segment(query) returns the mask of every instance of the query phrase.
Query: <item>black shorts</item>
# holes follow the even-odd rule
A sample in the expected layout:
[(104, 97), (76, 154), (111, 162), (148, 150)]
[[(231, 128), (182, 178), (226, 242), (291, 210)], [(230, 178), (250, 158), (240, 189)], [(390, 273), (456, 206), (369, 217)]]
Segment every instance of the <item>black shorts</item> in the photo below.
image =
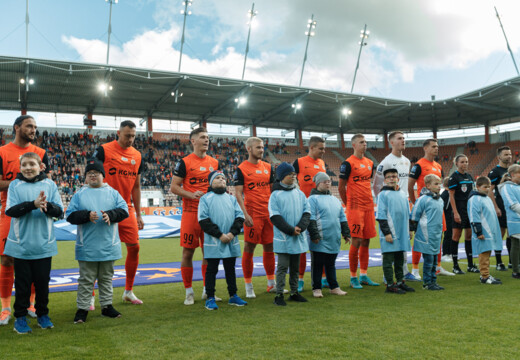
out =
[(457, 210), (461, 218), (461, 222), (457, 223), (453, 217), (453, 228), (460, 229), (464, 229), (471, 228), (471, 227), (467, 210), (467, 201), (463, 201), (465, 202), (456, 202), (456, 204)]

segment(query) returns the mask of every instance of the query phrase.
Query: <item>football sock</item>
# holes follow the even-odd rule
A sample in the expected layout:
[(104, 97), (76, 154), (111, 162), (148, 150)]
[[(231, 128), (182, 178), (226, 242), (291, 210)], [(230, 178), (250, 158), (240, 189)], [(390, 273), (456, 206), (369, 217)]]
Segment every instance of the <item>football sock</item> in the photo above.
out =
[(468, 265), (468, 267), (472, 267), (474, 266), (472, 252), (472, 247), (471, 240), (467, 241), (465, 241), (465, 249), (467, 257)]
[(35, 288), (33, 283), (31, 286), (31, 287), (30, 304), (33, 305), (35, 304)]
[(299, 279), (303, 279), (304, 277), (305, 272), (306, 268), (306, 253), (302, 253), (300, 256), (299, 273)]
[(453, 239), (451, 245), (451, 250), (453, 261), (453, 266), (455, 267), (459, 267), (458, 260), (458, 248), (459, 244), (457, 241), (453, 241)]
[(127, 255), (125, 263), (126, 281), (125, 286), (125, 290), (130, 291), (132, 290), (136, 273), (137, 271), (139, 260), (139, 253), (140, 245), (139, 244), (132, 246), (127, 246)]
[(243, 252), (242, 259), (242, 266), (244, 279), (246, 284), (250, 283), (252, 282), (253, 266), (253, 253)]
[(412, 251), (412, 268), (415, 269), (419, 269), (419, 265), (422, 254), (421, 253), (416, 251)]
[(501, 257), (502, 251), (495, 251), (496, 263), (497, 265), (502, 263), (502, 255)]
[(365, 246), (361, 246), (359, 249), (360, 274), (363, 275), (367, 275), (367, 272), (369, 260), (369, 248)]
[(264, 251), (263, 254), (263, 264), (266, 274), (268, 280), (274, 280), (275, 278), (275, 256), (274, 252), (268, 252)]
[(351, 277), (357, 277), (358, 260), (359, 248), (356, 247), (352, 245), (350, 246), (349, 255), (349, 261), (350, 271)]
[(10, 308), (12, 290), (14, 282), (14, 266), (0, 266), (0, 295), (2, 306), (2, 308)]
[(181, 274), (183, 281), (184, 287), (187, 289), (192, 287), (193, 271), (193, 267), (181, 267)]
[(205, 264), (202, 264), (201, 267), (201, 271), (203, 279), (203, 285), (205, 288), (205, 282), (207, 266), (209, 265)]

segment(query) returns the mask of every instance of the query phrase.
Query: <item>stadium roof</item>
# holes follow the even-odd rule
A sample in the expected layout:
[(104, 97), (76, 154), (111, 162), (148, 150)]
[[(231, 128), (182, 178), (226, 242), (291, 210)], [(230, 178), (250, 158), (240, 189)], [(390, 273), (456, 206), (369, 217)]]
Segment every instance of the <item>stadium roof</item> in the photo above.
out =
[[(409, 131), (436, 130), (519, 121), (520, 113), (520, 77), (515, 78), (464, 94), (450, 99), (419, 102), (399, 100), (315, 89), (156, 70), (107, 65), (25, 58), (0, 57), (0, 109), (50, 112), (87, 114), (128, 117), (143, 117), (150, 116), (154, 119), (197, 121), (222, 124), (253, 125), (270, 128), (298, 129), (335, 134), (340, 131), (339, 124), (341, 118), (343, 133), (361, 132), (376, 133), (398, 129)], [(107, 97), (99, 88), (100, 83), (112, 86), (112, 90), (107, 90)], [(34, 79), (34, 85), (20, 84), (20, 79)], [(348, 108), (353, 112), (346, 119), (342, 114), (342, 108)], [(242, 104), (235, 102), (242, 97), (248, 101)], [(296, 104), (301, 104), (301, 109), (296, 109)]]

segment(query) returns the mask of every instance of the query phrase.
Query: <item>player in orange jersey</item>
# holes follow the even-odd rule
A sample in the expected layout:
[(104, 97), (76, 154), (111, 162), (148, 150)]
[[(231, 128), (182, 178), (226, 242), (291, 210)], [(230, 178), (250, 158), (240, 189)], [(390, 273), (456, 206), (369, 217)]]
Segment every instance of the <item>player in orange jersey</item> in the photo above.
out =
[[(410, 171), (408, 187), (409, 199), (412, 204), (415, 204), (416, 198), (414, 190), (415, 183), (417, 185), (417, 195), (420, 196), (421, 192), (425, 185), (424, 180), (426, 175), (433, 174), (442, 179), (443, 175), (442, 166), (434, 160), (438, 155), (439, 148), (437, 139), (428, 139), (423, 142), (424, 157), (417, 161)], [(412, 275), (419, 280), (421, 279), (419, 272), (419, 264), (421, 257), (421, 253), (412, 249)], [(441, 252), (438, 257), (438, 262), (436, 271), (438, 275), (450, 276), (455, 274), (445, 270), (441, 266)], [(446, 223), (443, 214), (443, 231), (446, 231)]]
[[(0, 253), (1, 257), (0, 278), (0, 294), (1, 302), (0, 325), (7, 325), (11, 316), (11, 296), (14, 279), (14, 260), (11, 256), (4, 255), (4, 247), (10, 228), (11, 218), (5, 214), (8, 187), (11, 181), (15, 180), (20, 170), (20, 163), (19, 159), (22, 154), (29, 152), (33, 152), (39, 155), (45, 167), (45, 172), (49, 173), (48, 158), (45, 150), (30, 143), (35, 140), (37, 126), (34, 117), (27, 115), (22, 115), (16, 119), (14, 123), (15, 139), (11, 142), (4, 146), (0, 147), (0, 198), (1, 202), (0, 223)], [(30, 317), (36, 317), (36, 311), (34, 307), (35, 299), (33, 286), (30, 301), (30, 306), (28, 309)]]
[[(183, 249), (181, 268), (181, 273), (186, 292), (185, 305), (194, 305), (194, 293), (192, 288), (193, 270), (193, 256), (196, 248), (200, 247), (203, 252), (204, 234), (198, 222), (198, 206), (200, 197), (206, 193), (208, 188), (208, 177), (210, 172), (218, 169), (218, 161), (210, 156), (206, 154), (209, 146), (209, 136), (205, 128), (200, 127), (190, 132), (190, 141), (193, 147), (193, 153), (181, 159), (176, 165), (174, 171), (170, 190), (174, 194), (181, 196), (183, 199), (183, 208), (180, 233), (180, 244)], [(202, 267), (203, 282), (205, 282), (205, 276), (207, 265), (207, 261), (203, 258)], [(205, 288), (201, 298), (206, 299)], [(222, 300), (215, 297), (217, 301)]]
[(271, 186), (274, 181), (274, 170), (271, 164), (263, 161), (264, 147), (263, 141), (256, 137), (250, 137), (245, 144), (249, 158), (239, 165), (234, 176), (235, 193), (237, 201), (243, 212), (245, 220), (244, 227), (244, 249), (242, 257), (242, 267), (244, 276), (246, 293), (246, 298), (256, 298), (252, 283), (253, 265), (253, 255), (257, 244), (263, 244), (263, 263), (267, 278), (267, 292), (275, 292), (275, 258), (273, 250), (273, 226), (269, 218), (268, 204), (271, 193)]
[(139, 262), (139, 253), (140, 247), (138, 230), (143, 229), (144, 223), (141, 214), (141, 189), (140, 184), (141, 180), (142, 162), (141, 153), (133, 147), (136, 135), (136, 124), (129, 120), (122, 121), (117, 132), (118, 138), (99, 147), (95, 152), (93, 156), (102, 162), (106, 176), (103, 180), (113, 188), (118, 191), (128, 205), (130, 217), (118, 223), (118, 229), (121, 242), (126, 243), (127, 253), (125, 264), (126, 279), (125, 290), (122, 296), (123, 301), (131, 302), (132, 304), (139, 305), (144, 303), (133, 294), (133, 285)]
[[(325, 141), (322, 137), (312, 136), (309, 141), (309, 148), (307, 156), (301, 157), (294, 161), (293, 166), (297, 174), (297, 177), (300, 188), (307, 198), (310, 196), (311, 191), (315, 186), (313, 179), (318, 172), (326, 172), (325, 164), (322, 159), (325, 152)], [(302, 293), (304, 285), (304, 277), (306, 266), (306, 253), (302, 253), (300, 257), (298, 292)], [(322, 287), (328, 287), (325, 275), (323, 272), (322, 277)]]
[[(374, 206), (371, 185), (371, 180), (374, 172), (373, 163), (371, 160), (364, 156), (367, 148), (367, 143), (363, 134), (356, 134), (351, 138), (354, 154), (341, 164), (339, 180), (339, 193), (342, 200), (346, 207), (346, 215), (352, 237), (352, 242), (349, 252), (349, 262), (351, 278), (350, 281), (350, 286), (356, 289), (361, 289), (362, 285), (377, 286), (380, 284), (374, 282), (368, 277), (367, 273), (369, 258), (369, 249), (370, 239), (376, 236), (376, 230)], [(359, 280), (357, 276), (358, 259), (359, 259), (360, 275)]]

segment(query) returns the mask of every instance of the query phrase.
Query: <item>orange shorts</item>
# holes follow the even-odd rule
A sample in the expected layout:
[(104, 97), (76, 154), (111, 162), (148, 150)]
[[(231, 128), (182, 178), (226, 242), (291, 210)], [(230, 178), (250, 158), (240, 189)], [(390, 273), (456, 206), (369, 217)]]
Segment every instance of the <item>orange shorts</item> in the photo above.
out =
[(251, 243), (258, 244), (268, 244), (273, 243), (273, 239), (274, 235), (273, 230), (273, 225), (268, 217), (257, 218), (253, 218), (253, 227), (248, 227), (244, 225), (244, 240)]
[(374, 210), (370, 210), (346, 209), (346, 215), (350, 230), (352, 238), (371, 239), (377, 235), (376, 231), (375, 216)]
[(136, 211), (132, 206), (129, 210), (129, 217), (122, 221), (118, 223), (118, 227), (119, 235), (121, 242), (128, 244), (138, 244), (139, 242), (138, 226), (136, 216)]
[(6, 242), (10, 229), (10, 224), (11, 218), (7, 216), (3, 211), (0, 215), (0, 255), (4, 255), (4, 250)]
[(193, 249), (200, 247), (202, 248), (204, 243), (204, 234), (198, 222), (198, 212), (183, 212), (181, 220), (180, 236), (180, 243), (181, 247)]

